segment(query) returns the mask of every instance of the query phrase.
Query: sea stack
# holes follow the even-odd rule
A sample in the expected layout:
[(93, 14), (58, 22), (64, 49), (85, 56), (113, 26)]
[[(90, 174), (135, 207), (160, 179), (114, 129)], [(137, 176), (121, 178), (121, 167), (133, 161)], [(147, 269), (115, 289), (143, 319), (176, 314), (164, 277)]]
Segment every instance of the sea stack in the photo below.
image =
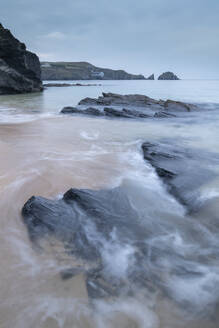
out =
[(36, 54), (26, 50), (26, 46), (14, 37), (10, 31), (11, 30), (5, 29), (0, 23), (0, 95), (5, 94), (15, 94), (42, 91), (41, 71), (39, 59)]
[(149, 80), (155, 80), (155, 77), (153, 73), (152, 75), (151, 75), (146, 79)]
[(172, 72), (166, 72), (164, 73), (158, 77), (158, 80), (181, 80)]

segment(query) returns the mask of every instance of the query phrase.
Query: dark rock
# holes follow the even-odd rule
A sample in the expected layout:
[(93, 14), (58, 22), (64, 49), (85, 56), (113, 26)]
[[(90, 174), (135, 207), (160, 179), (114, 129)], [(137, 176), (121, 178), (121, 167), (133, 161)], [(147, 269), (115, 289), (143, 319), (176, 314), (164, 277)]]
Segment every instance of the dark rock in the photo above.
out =
[(176, 175), (175, 173), (167, 170), (163, 168), (158, 167), (157, 166), (156, 171), (159, 177), (164, 178), (162, 179), (166, 180), (170, 181), (169, 180), (174, 178)]
[[(25, 225), (26, 224), (31, 241), (42, 249), (40, 242), (42, 238), (48, 239), (50, 236), (60, 241), (64, 244), (67, 253), (77, 258), (82, 259), (86, 266), (90, 264), (94, 269), (85, 271), (83, 267), (76, 267), (61, 271), (61, 276), (63, 280), (68, 279), (82, 273), (86, 274), (86, 280), (88, 295), (93, 298), (116, 296), (122, 292), (126, 295), (131, 287), (136, 288), (133, 283), (129, 287), (128, 280), (123, 282), (123, 278), (112, 275), (105, 271), (103, 266), (104, 264), (103, 252), (107, 245), (115, 245), (115, 233), (120, 245), (130, 245), (136, 248), (136, 256), (141, 247), (145, 248), (145, 239), (148, 233), (147, 229), (141, 220), (132, 220), (138, 217), (136, 210), (131, 204), (125, 188), (120, 187), (109, 190), (85, 190), (71, 189), (65, 193), (62, 199), (56, 200), (51, 200), (41, 197), (32, 197), (27, 201), (22, 210), (22, 214)], [(139, 270), (147, 277), (147, 272), (143, 269), (138, 259), (139, 267), (135, 268), (134, 275), (139, 275)], [(132, 282), (137, 281), (132, 276), (132, 272), (127, 273), (127, 278)], [(143, 261), (145, 257), (138, 257)]]
[(137, 107), (145, 109), (156, 110), (160, 110), (161, 112), (168, 111), (185, 111), (187, 112), (197, 108), (195, 105), (190, 104), (178, 101), (168, 100), (165, 101), (161, 100), (156, 100), (152, 98), (142, 95), (131, 94), (129, 95), (123, 95), (111, 93), (104, 93), (99, 97), (97, 99), (93, 98), (88, 98), (82, 99), (79, 103), (79, 105), (86, 105), (107, 106), (111, 105), (116, 106), (124, 106), (124, 105), (132, 107)]
[(152, 116), (147, 114), (146, 114), (136, 110), (125, 109), (125, 108), (122, 110), (123, 112), (124, 113), (131, 116), (131, 117), (138, 118), (147, 118)]
[(157, 174), (168, 187), (168, 191), (183, 205), (184, 205), (190, 210), (194, 210), (195, 203), (194, 199), (198, 198), (197, 192), (198, 188), (212, 177), (212, 172), (206, 167), (204, 158), (208, 157), (203, 156), (194, 150), (190, 152), (189, 150), (182, 147), (173, 146), (166, 144), (152, 144), (147, 142), (142, 145), (142, 148), (145, 161), (146, 159), (155, 169)]
[(118, 228), (120, 232), (122, 240), (133, 238), (133, 235), (139, 228), (132, 219), (134, 211), (131, 207), (124, 191), (120, 188), (116, 188), (111, 190), (85, 190), (71, 189), (64, 194), (63, 199), (57, 200), (51, 200), (41, 197), (32, 197), (27, 201), (22, 210), (24, 221), (28, 228), (30, 239), (34, 242), (45, 236), (53, 235), (58, 239), (67, 243), (72, 252), (88, 259), (98, 258), (101, 250), (100, 246), (92, 236), (87, 236), (86, 225), (90, 225), (90, 229), (95, 233), (101, 233), (105, 239), (103, 242), (110, 238), (110, 235), (113, 229)]
[(83, 99), (77, 104), (80, 105), (97, 105), (97, 100), (93, 98), (87, 97)]
[(180, 80), (174, 73), (170, 72), (166, 72), (164, 73), (158, 77), (158, 80)]
[[(85, 190), (71, 189), (66, 192), (62, 199), (51, 200), (41, 197), (32, 197), (27, 201), (22, 210), (22, 216), (32, 242), (40, 245), (40, 239), (52, 237), (53, 244), (55, 239), (62, 242), (68, 255), (73, 255), (74, 261), (78, 259), (85, 266), (71, 268), (61, 271), (61, 278), (65, 280), (81, 274), (85, 280), (88, 294), (91, 299), (110, 298), (119, 296), (126, 297), (144, 293), (148, 297), (148, 291), (154, 295), (162, 293), (185, 308), (185, 299), (177, 296), (182, 294), (173, 293), (171, 279), (191, 285), (191, 279), (205, 276), (206, 271), (202, 263), (213, 265), (218, 261), (217, 255), (218, 251), (214, 240), (202, 231), (207, 231), (205, 226), (199, 224), (199, 214), (197, 218), (197, 222), (189, 217), (178, 217), (170, 212), (165, 212), (164, 207), (159, 213), (159, 199), (144, 196), (139, 203), (139, 189), (132, 185), (125, 185), (109, 190)], [(204, 171), (206, 164), (204, 160), (207, 154), (202, 157), (199, 150), (189, 149), (166, 143), (155, 143), (145, 142), (142, 146), (144, 157), (155, 169), (157, 173), (166, 184), (170, 193), (188, 207), (190, 194), (210, 177), (208, 169)], [(182, 247), (176, 247), (175, 238), (178, 228), (184, 239), (185, 245), (192, 245), (189, 252), (182, 252)], [(213, 221), (207, 220), (213, 230), (218, 226), (218, 218), (216, 214)], [(194, 304), (187, 296), (187, 308), (194, 312)], [(206, 251), (200, 253), (196, 251), (204, 245)], [(210, 212), (207, 211), (202, 219), (204, 223)], [(117, 251), (120, 256), (114, 261), (113, 256), (117, 257)], [(217, 210), (218, 199), (216, 199), (215, 208)], [(123, 253), (124, 249), (128, 249), (128, 254)], [(150, 206), (151, 199), (156, 203)], [(212, 292), (214, 285), (209, 291), (210, 296)], [(144, 208), (140, 207), (143, 200)], [(151, 189), (147, 189), (150, 194)], [(121, 257), (121, 266), (119, 261)]]
[(88, 108), (87, 108), (84, 110), (83, 111), (84, 114), (98, 116), (102, 116), (104, 115), (103, 112), (95, 108), (91, 107), (90, 107)]
[(104, 274), (101, 270), (97, 269), (98, 270), (91, 270), (87, 275), (86, 283), (88, 294), (89, 297), (93, 299), (105, 298), (107, 297), (118, 296), (121, 288), (121, 286), (118, 286), (118, 282), (117, 284), (104, 278)]
[[(197, 106), (189, 104), (182, 102), (170, 100), (165, 101), (161, 100), (156, 100), (152, 98), (142, 95), (134, 94), (127, 95), (123, 95), (111, 93), (102, 93), (102, 96), (96, 98), (91, 98), (87, 97), (79, 102), (78, 106), (84, 106), (81, 108), (76, 108), (66, 107), (60, 112), (65, 113), (75, 113), (93, 115), (100, 116), (104, 116), (118, 118), (142, 118), (153, 117), (162, 118), (175, 117), (175, 115), (168, 112), (188, 112), (197, 109)], [(90, 108), (84, 109), (85, 106), (95, 106), (95, 108)], [(103, 109), (104, 106), (108, 106)], [(126, 105), (126, 108), (122, 107)]]
[(160, 111), (161, 112), (156, 112), (154, 115), (154, 117), (159, 118), (165, 118), (176, 117), (176, 115), (169, 113), (168, 112)]
[(96, 108), (90, 107), (83, 109), (75, 107), (64, 107), (61, 111), (60, 113), (65, 114), (78, 114), (85, 115), (100, 116), (104, 116), (114, 118), (146, 118), (151, 117), (151, 116), (135, 110), (123, 109), (121, 110), (109, 107), (104, 107), (103, 111)]
[(167, 111), (185, 112), (189, 112), (194, 109), (196, 109), (196, 106), (191, 104), (184, 103), (184, 102), (170, 100), (166, 100), (164, 104), (164, 109)]
[(85, 269), (80, 267), (74, 267), (76, 268), (71, 268), (64, 270), (60, 272), (61, 277), (63, 280), (67, 280), (72, 278), (77, 275), (83, 273), (85, 273)]
[(42, 91), (41, 73), (40, 64), (38, 57), (34, 54), (26, 50), (25, 44), (20, 42), (12, 35), (10, 31), (6, 29), (0, 24), (0, 94), (11, 94), (31, 92)]
[(86, 109), (81, 109), (74, 107), (64, 107), (61, 111), (61, 113), (66, 114), (79, 114), (86, 115), (99, 116), (103, 116), (104, 114), (99, 110), (95, 108), (90, 107)]
[(161, 100), (157, 101), (157, 100), (151, 98), (143, 95), (132, 94), (128, 95), (123, 95), (111, 93), (103, 93), (100, 97), (96, 99), (90, 98), (86, 98), (80, 101), (78, 105), (98, 105), (107, 106), (111, 105), (118, 106), (123, 106), (125, 105), (130, 106), (143, 107), (149, 108), (153, 105), (158, 105), (158, 107), (163, 105), (165, 103)]
[(129, 118), (133, 118), (133, 115), (130, 114), (123, 110), (117, 110), (113, 108), (105, 107), (104, 109), (104, 113), (106, 116), (113, 117)]
[(152, 75), (151, 75), (146, 79), (149, 80), (155, 80), (155, 77), (153, 73)]
[(60, 113), (65, 114), (70, 114), (81, 113), (81, 110), (77, 109), (79, 108), (68, 106), (67, 106), (63, 108)]

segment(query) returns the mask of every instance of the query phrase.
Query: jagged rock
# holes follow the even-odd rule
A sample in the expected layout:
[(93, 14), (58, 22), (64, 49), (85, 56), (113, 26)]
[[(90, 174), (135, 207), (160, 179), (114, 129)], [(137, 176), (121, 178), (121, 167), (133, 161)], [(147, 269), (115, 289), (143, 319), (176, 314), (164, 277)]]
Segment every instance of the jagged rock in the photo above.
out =
[(102, 96), (98, 97), (97, 99), (91, 98), (86, 98), (80, 101), (78, 105), (99, 105), (106, 106), (115, 105), (122, 106), (126, 105), (129, 106), (146, 107), (148, 108), (153, 105), (157, 105), (160, 106), (164, 104), (164, 101), (160, 100), (158, 101), (149, 97), (143, 95), (133, 94), (127, 95), (123, 95), (111, 93), (102, 93)]
[(151, 75), (146, 79), (149, 80), (155, 80), (155, 77), (153, 73), (152, 75)]
[(145, 114), (138, 111), (134, 110), (125, 109), (119, 110), (112, 108), (105, 107), (104, 109), (104, 113), (106, 116), (115, 117), (132, 118), (147, 118), (151, 116), (146, 114)]
[[(163, 118), (173, 117), (177, 116), (171, 113), (174, 112), (189, 112), (193, 110), (197, 109), (197, 106), (190, 104), (178, 101), (168, 100), (165, 101), (161, 100), (156, 100), (152, 98), (142, 95), (135, 94), (123, 95), (111, 93), (102, 93), (102, 96), (95, 98), (90, 98), (88, 97), (81, 100), (78, 105), (79, 107), (66, 107), (62, 109), (61, 113), (68, 113), (72, 114), (76, 113), (84, 115), (91, 115), (112, 117), (117, 118), (121, 117), (126, 118), (145, 118), (150, 117)], [(95, 108), (91, 107), (85, 108), (87, 106), (95, 106)]]
[[(200, 186), (211, 178), (212, 174), (209, 169), (205, 167), (204, 160), (199, 153), (194, 150), (192, 152), (182, 147), (173, 146), (166, 144), (154, 144), (147, 142), (142, 144), (144, 159), (148, 161), (155, 169), (158, 175), (168, 187), (168, 191), (182, 204), (186, 206), (190, 211), (195, 203), (193, 198), (197, 198), (197, 191)], [(197, 169), (197, 164), (200, 167)]]
[(104, 243), (109, 240), (113, 229), (118, 229), (121, 238), (121, 242), (127, 239), (135, 241), (134, 235), (138, 231), (140, 237), (142, 230), (132, 219), (135, 214), (135, 210), (131, 207), (126, 194), (122, 188), (118, 187), (110, 190), (85, 190), (71, 189), (66, 192), (61, 200), (51, 200), (41, 197), (32, 197), (27, 201), (22, 210), (22, 214), (24, 222), (27, 226), (30, 238), (34, 243), (38, 243), (42, 237), (54, 236), (59, 240), (65, 242), (66, 248), (68, 245), (68, 252), (87, 260), (96, 260), (100, 259), (101, 253), (101, 247), (91, 235), (87, 233), (87, 227), (95, 234), (101, 234), (103, 238), (102, 241)]
[(190, 112), (191, 110), (196, 108), (196, 106), (191, 104), (189, 104), (182, 102), (170, 100), (166, 100), (164, 104), (164, 109), (168, 111), (181, 112)]
[(84, 109), (80, 109), (75, 107), (64, 107), (61, 111), (61, 113), (66, 114), (76, 114), (89, 115), (98, 116), (102, 116), (105, 114), (99, 110), (95, 108), (91, 107), (88, 108), (83, 110)]
[(67, 106), (63, 108), (60, 113), (65, 114), (72, 114), (77, 113), (75, 114), (80, 113), (81, 113), (81, 110), (77, 109), (79, 108), (68, 106)]
[(31, 92), (42, 91), (41, 72), (40, 67), (40, 63), (38, 57), (34, 54), (26, 50), (26, 46), (15, 38), (8, 29), (5, 29), (0, 23), (0, 94), (11, 94)]
[(152, 116), (150, 115), (146, 114), (136, 110), (125, 109), (125, 107), (122, 111), (126, 114), (131, 116), (129, 117), (140, 118), (148, 118)]
[(176, 117), (176, 115), (169, 113), (168, 112), (160, 111), (161, 112), (156, 112), (154, 115), (154, 117), (159, 118), (165, 118)]
[[(84, 293), (93, 299), (108, 298), (119, 296), (126, 297), (144, 291), (162, 292), (182, 305), (185, 311), (185, 299), (179, 300), (168, 286), (172, 278), (180, 279), (184, 276), (189, 279), (195, 275), (202, 275), (203, 271), (197, 269), (199, 261), (196, 249), (191, 253), (184, 255), (174, 241), (170, 243), (164, 232), (169, 231), (169, 236), (175, 236), (177, 221), (182, 232), (189, 228), (190, 237), (199, 240), (203, 234), (203, 229), (189, 218), (173, 216), (167, 211), (168, 215), (163, 217), (159, 210), (159, 205), (152, 208), (156, 219), (151, 218), (150, 204), (144, 204), (144, 211), (138, 208), (139, 204), (138, 197), (144, 202), (152, 198), (141, 197), (138, 190), (136, 197), (134, 186), (122, 185), (118, 188), (103, 190), (87, 190), (71, 189), (66, 192), (62, 199), (56, 199), (52, 200), (41, 197), (32, 197), (27, 201), (22, 210), (22, 215), (32, 242), (42, 247), (40, 240), (43, 238), (47, 239), (51, 236), (54, 244), (56, 239), (62, 242), (68, 255), (72, 255), (75, 263), (84, 263), (84, 266), (79, 266), (61, 271), (61, 279), (66, 280), (72, 278), (77, 282), (77, 277), (87, 284)], [(142, 146), (144, 157), (155, 169), (158, 175), (168, 187), (169, 192), (183, 204), (188, 206), (191, 194), (195, 189), (200, 188), (201, 184), (209, 178), (209, 171), (205, 169), (205, 164), (198, 152), (167, 144), (153, 144), (146, 141)], [(116, 258), (118, 252), (119, 258), (123, 259), (123, 253), (119, 253), (123, 249), (128, 249), (128, 257), (124, 254), (125, 266), (122, 259), (120, 272), (120, 264)], [(209, 259), (209, 252), (204, 257), (205, 261)]]
[(75, 107), (69, 107), (64, 107), (61, 111), (60, 113), (65, 114), (79, 114), (83, 115), (102, 116), (114, 118), (146, 118), (151, 117), (150, 115), (142, 113), (142, 112), (135, 110), (125, 109), (120, 110), (110, 107), (105, 107), (102, 111), (96, 108), (90, 107), (83, 109)]
[[(85, 264), (93, 267), (93, 269), (86, 269), (82, 267), (75, 267), (61, 271), (61, 278), (65, 280), (76, 276), (82, 274), (86, 276), (86, 284), (89, 297), (94, 298), (98, 298), (116, 296), (122, 293), (127, 296), (135, 291), (137, 286), (147, 288), (148, 273), (145, 269), (145, 256), (140, 254), (146, 250), (145, 239), (148, 233), (148, 230), (142, 220), (133, 220), (133, 218), (138, 217), (136, 210), (131, 204), (125, 187), (118, 187), (110, 190), (85, 190), (71, 189), (65, 193), (62, 199), (51, 200), (41, 197), (32, 197), (27, 201), (22, 210), (22, 214), (25, 225), (26, 224), (31, 241), (43, 250), (42, 246), (40, 242), (42, 238), (47, 239), (51, 236), (53, 240), (56, 239), (63, 243), (67, 253), (77, 259), (82, 260)], [(112, 275), (106, 271), (104, 266), (106, 247), (115, 245), (115, 231), (120, 245), (128, 245), (136, 251), (132, 254), (134, 260), (138, 264), (133, 270), (127, 271), (127, 277)], [(138, 279), (141, 275), (141, 281)]]
[[(169, 112), (189, 112), (192, 110), (198, 109), (196, 105), (190, 104), (178, 101), (168, 100), (165, 101), (161, 100), (156, 100), (152, 98), (142, 95), (135, 94), (123, 95), (111, 93), (102, 93), (102, 96), (95, 98), (90, 98), (88, 97), (81, 100), (78, 105), (79, 107), (66, 107), (62, 109), (61, 113), (68, 113), (72, 114), (76, 113), (84, 115), (93, 115), (100, 116), (131, 118), (145, 118), (149, 117), (164, 118), (173, 117), (177, 116)], [(91, 107), (83, 108), (87, 106), (95, 106), (95, 108)], [(106, 107), (103, 109), (104, 105)], [(122, 107), (126, 106), (127, 108)]]
[(129, 118), (132, 116), (130, 115), (129, 114), (124, 112), (123, 110), (117, 110), (113, 108), (105, 107), (104, 109), (104, 113), (106, 116), (113, 117), (122, 117)]
[(164, 73), (158, 77), (158, 80), (180, 80), (174, 73), (170, 72), (166, 72)]

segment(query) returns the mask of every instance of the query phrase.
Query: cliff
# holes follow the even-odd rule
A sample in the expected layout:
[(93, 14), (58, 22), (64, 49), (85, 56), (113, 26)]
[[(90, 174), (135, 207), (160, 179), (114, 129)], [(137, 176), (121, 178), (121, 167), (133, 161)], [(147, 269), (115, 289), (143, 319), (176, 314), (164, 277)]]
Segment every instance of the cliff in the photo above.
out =
[(38, 57), (33, 53), (26, 50), (25, 44), (16, 39), (8, 29), (5, 29), (0, 23), (0, 94), (11, 94), (32, 92), (41, 91), (42, 89), (41, 74), (40, 63)]
[(104, 68), (100, 68), (86, 62), (41, 62), (42, 78), (44, 80), (94, 80), (98, 79), (105, 80), (138, 80), (147, 79), (142, 75), (138, 75), (130, 74), (122, 70), (115, 70)]

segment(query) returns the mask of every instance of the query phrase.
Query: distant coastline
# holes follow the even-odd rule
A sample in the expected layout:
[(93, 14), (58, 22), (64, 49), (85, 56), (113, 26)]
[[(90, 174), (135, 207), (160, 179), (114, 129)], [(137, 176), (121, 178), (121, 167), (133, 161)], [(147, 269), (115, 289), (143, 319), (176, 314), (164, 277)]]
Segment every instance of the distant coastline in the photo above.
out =
[[(113, 69), (97, 67), (87, 62), (41, 62), (41, 68), (42, 80), (47, 81), (53, 81), (64, 80), (68, 81), (73, 80), (155, 80), (155, 75), (153, 74), (146, 78), (143, 74), (137, 74), (139, 75), (128, 73), (123, 70), (113, 70)], [(171, 72), (165, 72), (159, 76), (157, 80), (179, 80), (178, 76)]]
[(154, 79), (154, 75), (152, 75), (148, 78), (141, 74), (137, 75), (128, 73), (123, 70), (115, 70), (104, 68), (97, 67), (89, 63), (85, 62), (41, 62), (42, 80), (48, 80), (46, 81), (53, 80), (139, 80)]

